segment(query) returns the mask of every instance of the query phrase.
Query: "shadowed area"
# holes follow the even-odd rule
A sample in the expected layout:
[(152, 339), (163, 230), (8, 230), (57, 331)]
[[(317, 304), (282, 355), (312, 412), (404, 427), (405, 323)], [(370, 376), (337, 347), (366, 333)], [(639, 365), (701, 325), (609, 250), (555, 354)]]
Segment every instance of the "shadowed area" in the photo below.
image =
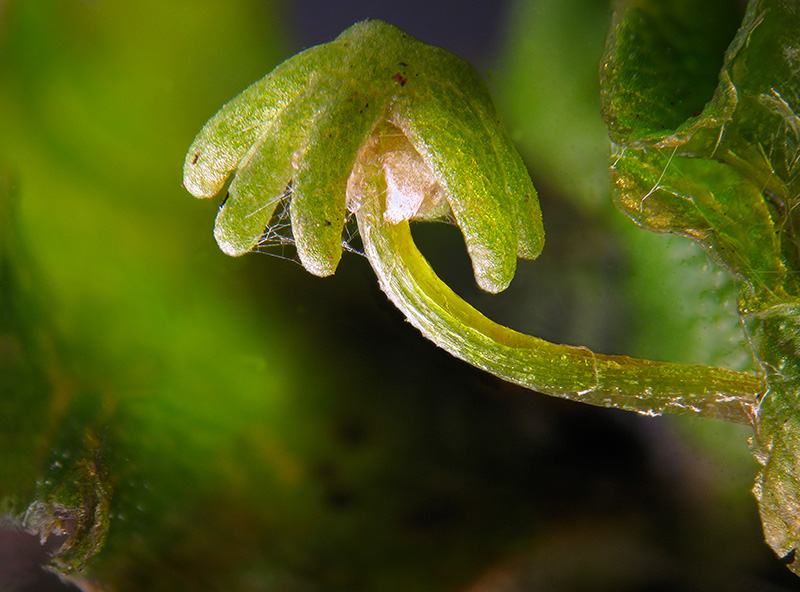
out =
[(43, 568), (49, 557), (49, 553), (56, 549), (63, 539), (59, 537), (51, 537), (42, 546), (37, 536), (13, 529), (0, 530), (0, 589), (4, 592), (80, 592), (80, 588), (62, 580), (55, 574)]

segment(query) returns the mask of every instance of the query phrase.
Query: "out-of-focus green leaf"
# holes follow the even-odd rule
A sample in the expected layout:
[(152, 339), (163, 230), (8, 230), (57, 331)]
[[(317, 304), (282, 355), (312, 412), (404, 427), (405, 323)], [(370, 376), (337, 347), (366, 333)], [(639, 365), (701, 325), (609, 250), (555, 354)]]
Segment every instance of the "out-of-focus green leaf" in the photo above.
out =
[[(282, 26), (271, 3), (256, 2), (37, 3), (24, 0), (5, 5), (0, 40), (0, 156), (17, 170), (20, 221), (30, 258), (9, 251), (15, 280), (3, 281), (3, 298), (13, 299), (13, 310), (4, 319), (24, 343), (3, 336), (0, 345), (20, 354), (0, 399), (0, 519), (24, 529), (73, 527), (75, 554), (52, 567), (89, 580), (104, 591), (269, 589), (378, 590), (440, 590), (467, 583), (522, 533), (531, 488), (517, 489), (519, 451), (504, 426), (504, 405), (462, 378), (463, 369), (431, 382), (426, 364), (442, 365), (427, 349), (416, 365), (368, 330), (385, 317), (371, 279), (332, 280), (326, 293), (297, 267), (265, 256), (234, 262), (217, 251), (207, 223), (217, 204), (197, 205), (180, 186), (180, 161), (197, 129), (230, 95), (271, 68), (286, 51), (279, 48)], [(365, 262), (354, 257), (340, 273), (353, 274)], [(93, 514), (108, 531), (103, 548), (95, 524)], [(50, 520), (66, 508), (71, 521)], [(44, 280), (30, 278), (38, 267)]]
[(598, 67), (611, 16), (608, 0), (572, 1), (548, 0), (517, 0), (512, 3), (502, 58), (493, 81), (511, 135), (531, 168), (531, 173), (578, 205), (593, 212), (604, 211), (608, 196), (607, 156), (608, 148), (608, 133), (600, 114)]
[(101, 406), (96, 393), (78, 382), (67, 360), (65, 348), (45, 307), (49, 301), (38, 269), (26, 249), (16, 217), (16, 187), (11, 173), (0, 171), (0, 420), (2, 427), (0, 466), (0, 528), (23, 529), (50, 543), (51, 562), (64, 574), (81, 569), (101, 548), (108, 531), (111, 488), (103, 462), (100, 443), (93, 436), (98, 433)]

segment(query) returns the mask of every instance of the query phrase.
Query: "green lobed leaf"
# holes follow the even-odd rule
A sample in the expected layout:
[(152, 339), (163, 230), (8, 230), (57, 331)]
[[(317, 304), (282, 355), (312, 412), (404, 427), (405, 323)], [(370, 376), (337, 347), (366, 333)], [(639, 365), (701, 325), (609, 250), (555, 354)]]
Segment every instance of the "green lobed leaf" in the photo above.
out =
[(426, 45), (382, 21), (372, 20), (357, 23), (333, 41), (295, 56), (229, 103), (205, 125), (187, 154), (184, 171), (186, 188), (198, 197), (207, 197), (223, 188), (226, 176), (232, 175), (229, 193), (217, 219), (216, 238), (224, 251), (235, 256), (256, 248), (280, 199), (290, 197), (292, 230), (302, 264), (311, 272), (322, 276), (332, 274), (339, 262), (345, 217), (347, 181), (360, 150), (385, 119), (406, 135), (444, 193), (456, 222), (461, 227), (479, 286), (494, 293), (506, 288), (514, 275), (517, 255), (534, 259), (542, 249), (544, 235), (536, 193), (522, 162), (501, 123), (486, 86), (470, 65), (444, 50)]

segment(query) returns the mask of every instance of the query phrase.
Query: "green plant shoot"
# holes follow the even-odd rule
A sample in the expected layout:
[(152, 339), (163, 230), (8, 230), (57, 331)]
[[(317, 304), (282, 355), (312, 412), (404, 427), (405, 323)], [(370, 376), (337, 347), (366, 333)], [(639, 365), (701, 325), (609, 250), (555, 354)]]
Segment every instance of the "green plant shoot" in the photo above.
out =
[[(215, 237), (224, 252), (238, 256), (258, 246), (279, 204), (288, 199), (293, 234), (302, 265), (316, 275), (332, 274), (341, 256), (343, 228), (348, 211), (356, 216), (365, 252), (386, 295), (424, 335), (455, 356), (504, 379), (547, 394), (652, 415), (667, 413), (702, 416), (752, 424), (756, 431), (754, 452), (765, 468), (756, 485), (767, 540), (779, 555), (788, 556), (800, 543), (800, 423), (795, 402), (800, 378), (795, 275), (787, 272), (797, 260), (795, 242), (781, 243), (784, 233), (794, 233), (793, 208), (800, 192), (800, 125), (794, 111), (800, 95), (796, 63), (760, 69), (757, 65), (800, 54), (797, 40), (800, 18), (786, 2), (751, 1), (743, 26), (729, 47), (713, 98), (696, 113), (686, 111), (692, 101), (677, 101), (672, 109), (659, 105), (670, 80), (647, 81), (651, 61), (662, 60), (664, 45), (675, 45), (676, 66), (690, 85), (705, 69), (683, 71), (704, 32), (684, 26), (691, 16), (690, 3), (623, 2), (618, 5), (603, 67), (604, 110), (614, 144), (613, 175), (617, 205), (642, 226), (694, 237), (742, 283), (742, 313), (763, 374), (756, 375), (700, 365), (683, 365), (596, 354), (585, 348), (555, 344), (495, 324), (461, 299), (438, 278), (412, 241), (409, 221), (448, 217), (455, 221), (464, 236), (478, 285), (492, 293), (506, 288), (514, 275), (517, 257), (536, 258), (543, 246), (543, 227), (536, 194), (524, 165), (504, 129), (485, 84), (469, 65), (442, 49), (428, 46), (380, 20), (359, 22), (331, 42), (307, 50), (290, 59), (225, 105), (205, 126), (188, 151), (184, 168), (184, 186), (197, 197), (213, 197), (227, 188), (227, 196), (217, 215)], [(667, 14), (670, 27), (652, 27), (654, 20)]]

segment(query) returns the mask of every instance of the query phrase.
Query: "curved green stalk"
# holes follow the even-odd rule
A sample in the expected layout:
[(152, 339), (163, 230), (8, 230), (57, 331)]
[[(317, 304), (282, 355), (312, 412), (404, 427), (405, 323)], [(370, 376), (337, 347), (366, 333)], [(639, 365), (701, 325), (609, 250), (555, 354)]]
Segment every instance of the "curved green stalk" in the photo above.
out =
[(595, 405), (619, 408), (649, 415), (666, 413), (709, 417), (750, 424), (757, 402), (756, 394), (765, 389), (760, 380), (752, 375), (713, 367), (664, 363), (594, 353), (586, 348), (556, 344), (509, 329), (490, 320), (463, 300), (441, 281), (415, 246), (407, 220), (393, 225), (384, 220), (385, 179), (377, 169), (370, 180), (371, 192), (363, 197), (356, 215), (366, 254), (387, 296), (426, 337), (456, 357), (506, 380), (540, 392)]

